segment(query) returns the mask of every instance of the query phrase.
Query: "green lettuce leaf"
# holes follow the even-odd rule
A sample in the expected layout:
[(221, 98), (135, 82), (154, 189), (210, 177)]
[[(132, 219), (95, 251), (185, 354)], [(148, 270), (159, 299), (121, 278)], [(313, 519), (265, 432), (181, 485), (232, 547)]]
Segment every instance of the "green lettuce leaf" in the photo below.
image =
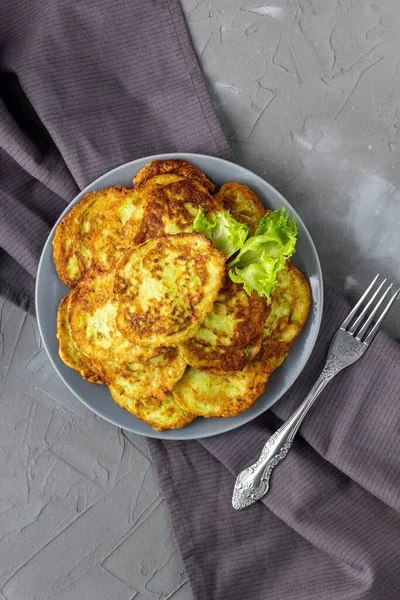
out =
[(230, 269), (229, 276), (235, 283), (242, 283), (249, 294), (255, 289), (260, 296), (265, 297), (269, 302), (271, 293), (275, 288), (278, 272), (285, 267), (286, 261), (294, 254), (297, 235), (297, 225), (294, 219), (290, 220), (284, 206), (281, 210), (277, 210), (264, 216), (256, 230), (254, 235), (245, 242), (237, 256), (229, 264)]
[(247, 237), (249, 229), (247, 225), (237, 221), (230, 215), (229, 211), (222, 211), (212, 214), (207, 217), (200, 208), (193, 225), (193, 229), (198, 232), (203, 234), (210, 239), (215, 247), (223, 252), (228, 259), (243, 246)]

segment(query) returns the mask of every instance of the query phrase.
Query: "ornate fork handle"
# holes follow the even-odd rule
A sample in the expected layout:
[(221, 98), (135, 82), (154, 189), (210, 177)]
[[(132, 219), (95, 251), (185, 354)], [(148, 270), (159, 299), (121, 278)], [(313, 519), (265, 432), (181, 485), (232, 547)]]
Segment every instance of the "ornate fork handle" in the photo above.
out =
[(346, 365), (330, 352), (324, 368), (315, 384), (303, 402), (293, 414), (268, 440), (264, 446), (258, 460), (252, 465), (240, 473), (236, 481), (232, 500), (233, 508), (241, 509), (260, 499), (268, 491), (270, 477), (274, 468), (288, 453), (295, 435), (308, 411), (327, 384)]

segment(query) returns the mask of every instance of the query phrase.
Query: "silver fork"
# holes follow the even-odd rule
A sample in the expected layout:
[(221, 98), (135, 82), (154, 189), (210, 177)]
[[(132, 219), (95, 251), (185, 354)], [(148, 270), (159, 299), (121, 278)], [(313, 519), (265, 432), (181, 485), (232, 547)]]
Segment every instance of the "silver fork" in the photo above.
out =
[[(273, 469), (287, 454), (292, 444), (294, 437), (307, 413), (319, 395), (331, 379), (339, 372), (353, 363), (361, 357), (367, 349), (374, 338), (383, 320), (391, 308), (400, 292), (399, 288), (383, 307), (383, 302), (394, 284), (390, 284), (381, 294), (381, 291), (387, 280), (383, 281), (373, 293), (373, 289), (379, 276), (377, 275), (359, 301), (343, 322), (331, 341), (325, 365), (318, 379), (304, 401), (287, 421), (266, 442), (257, 461), (242, 471), (237, 477), (233, 493), (232, 504), (235, 509), (242, 509), (261, 499), (268, 492), (270, 477)], [(375, 320), (373, 319), (381, 308), (380, 316)], [(371, 292), (372, 296), (368, 299)]]

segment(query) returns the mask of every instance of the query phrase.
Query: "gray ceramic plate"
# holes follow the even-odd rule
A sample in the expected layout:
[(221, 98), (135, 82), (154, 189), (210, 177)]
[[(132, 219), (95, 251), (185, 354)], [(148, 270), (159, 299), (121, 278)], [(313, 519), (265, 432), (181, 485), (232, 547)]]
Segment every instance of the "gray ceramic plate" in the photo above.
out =
[[(65, 384), (86, 406), (105, 419), (120, 427), (145, 436), (167, 439), (193, 439), (211, 436), (231, 430), (257, 417), (277, 401), (295, 381), (306, 363), (315, 344), (322, 316), (323, 300), (323, 285), (320, 264), (314, 244), (303, 222), (286, 200), (271, 185), (245, 168), (221, 159), (205, 155), (189, 154), (163, 154), (139, 159), (118, 167), (96, 180), (79, 194), (64, 211), (51, 232), (43, 250), (39, 266), (36, 287), (36, 305), (39, 328), (47, 352), (54, 367)], [(68, 289), (59, 280), (55, 270), (52, 254), (52, 241), (56, 226), (70, 209), (75, 204), (88, 192), (118, 184), (131, 187), (134, 175), (152, 159), (185, 158), (207, 174), (210, 179), (220, 185), (228, 181), (236, 181), (246, 184), (253, 189), (268, 208), (278, 209), (285, 205), (290, 213), (296, 216), (299, 229), (297, 249), (293, 262), (307, 277), (312, 291), (312, 304), (307, 322), (300, 335), (291, 348), (289, 355), (281, 367), (272, 374), (264, 393), (250, 409), (233, 418), (211, 419), (198, 418), (193, 422), (181, 429), (156, 432), (149, 426), (136, 418), (114, 403), (107, 387), (91, 384), (81, 378), (80, 374), (66, 366), (58, 357), (58, 341), (56, 335), (56, 316), (60, 300), (68, 293)]]

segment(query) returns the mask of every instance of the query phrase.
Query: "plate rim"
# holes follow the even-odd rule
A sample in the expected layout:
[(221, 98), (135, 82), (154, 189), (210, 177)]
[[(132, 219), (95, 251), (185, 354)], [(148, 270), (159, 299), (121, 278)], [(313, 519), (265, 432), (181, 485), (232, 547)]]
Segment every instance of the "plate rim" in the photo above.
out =
[[(145, 156), (123, 163), (104, 173), (86, 186), (69, 202), (52, 227), (42, 249), (37, 271), (35, 286), (35, 297), (36, 313), (39, 332), (47, 355), (57, 374), (72, 394), (91, 411), (105, 420), (120, 428), (145, 437), (175, 441), (202, 439), (223, 434), (245, 425), (266, 412), (293, 386), (307, 364), (318, 338), (322, 319), (324, 304), (324, 283), (320, 259), (314, 242), (303, 220), (287, 199), (271, 184), (263, 178), (247, 168), (234, 162), (220, 157), (198, 153), (174, 152), (170, 153), (161, 153)], [(173, 158), (179, 158), (189, 161), (198, 158), (219, 162), (237, 167), (247, 174), (250, 178), (258, 180), (262, 186), (266, 186), (275, 195), (288, 207), (294, 217), (302, 223), (307, 240), (315, 255), (320, 296), (314, 329), (314, 336), (305, 355), (304, 363), (291, 383), (285, 384), (273, 403), (266, 407), (261, 409), (258, 413), (242, 423), (233, 423), (231, 427), (226, 427), (220, 432), (209, 432), (205, 430), (204, 434), (194, 436), (178, 435), (185, 428), (165, 431), (174, 431), (174, 438), (166, 437), (165, 432), (153, 430), (147, 434), (122, 425), (118, 421), (89, 405), (71, 386), (59, 370), (48, 347), (43, 333), (41, 321), (42, 320), (40, 304), (38, 300), (39, 281), (44, 262), (45, 251), (52, 242), (57, 226), (69, 211), (79, 202), (82, 197), (94, 189), (103, 189), (100, 187), (96, 187), (99, 182), (124, 167), (132, 167), (140, 161), (150, 162), (154, 160), (168, 160)], [(222, 421), (228, 423), (228, 418)]]

